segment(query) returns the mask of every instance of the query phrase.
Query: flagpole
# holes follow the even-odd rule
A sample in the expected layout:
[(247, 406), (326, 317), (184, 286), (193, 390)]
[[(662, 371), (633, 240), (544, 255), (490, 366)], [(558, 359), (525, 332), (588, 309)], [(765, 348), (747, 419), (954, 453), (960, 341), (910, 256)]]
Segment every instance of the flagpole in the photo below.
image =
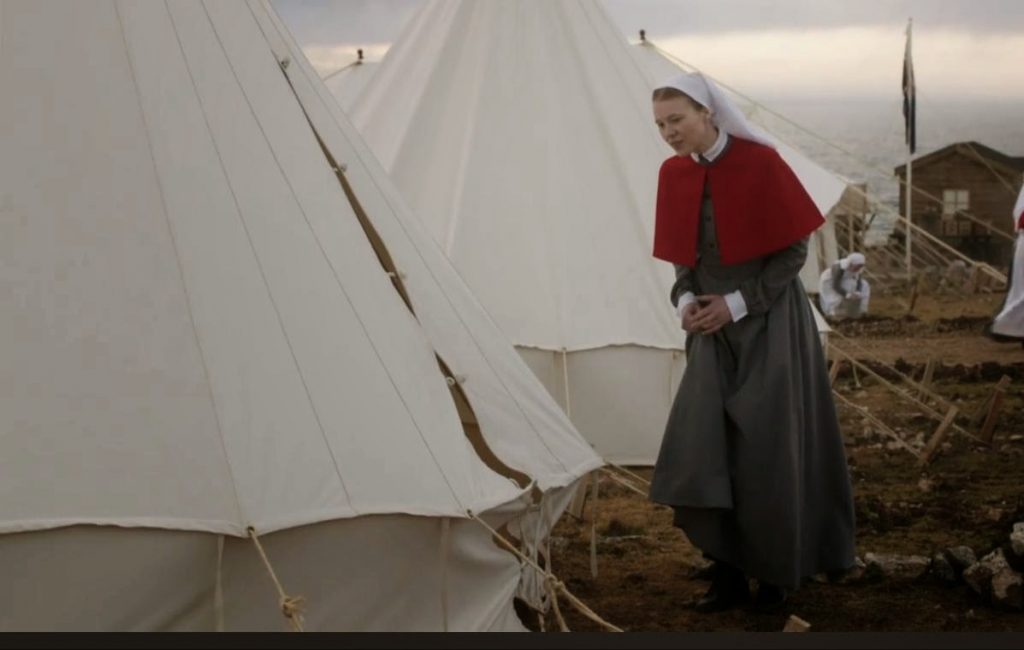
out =
[(906, 169), (907, 169), (906, 182), (906, 192), (905, 209), (907, 222), (906, 233), (906, 249), (905, 253), (908, 278), (908, 283), (912, 278), (912, 232), (911, 228), (912, 224), (912, 154), (908, 147)]
[(912, 161), (916, 136), (916, 91), (913, 76), (912, 60), (911, 56), (912, 18), (909, 18), (906, 33), (907, 37), (904, 68), (904, 88), (905, 98), (909, 97), (909, 105), (904, 108), (910, 112), (905, 116), (908, 121), (907, 146), (905, 215), (907, 222), (906, 226), (905, 253), (908, 283), (912, 282), (913, 275), (912, 270)]

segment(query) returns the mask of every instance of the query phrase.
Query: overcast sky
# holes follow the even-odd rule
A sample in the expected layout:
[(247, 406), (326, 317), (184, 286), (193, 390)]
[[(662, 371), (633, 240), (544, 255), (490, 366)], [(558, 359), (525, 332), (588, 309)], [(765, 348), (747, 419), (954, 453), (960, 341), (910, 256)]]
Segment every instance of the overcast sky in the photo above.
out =
[[(761, 98), (880, 98), (898, 96), (907, 19), (913, 17), (914, 62), (920, 101), (982, 98), (1024, 102), (1024, 0), (605, 0), (605, 6), (626, 37), (633, 41), (642, 27), (651, 39), (683, 60), (718, 78)], [(380, 57), (422, 0), (273, 0), (274, 5), (320, 71), (328, 72), (350, 61), (356, 47), (363, 47), (371, 57)], [(510, 0), (469, 0), (483, 2)]]

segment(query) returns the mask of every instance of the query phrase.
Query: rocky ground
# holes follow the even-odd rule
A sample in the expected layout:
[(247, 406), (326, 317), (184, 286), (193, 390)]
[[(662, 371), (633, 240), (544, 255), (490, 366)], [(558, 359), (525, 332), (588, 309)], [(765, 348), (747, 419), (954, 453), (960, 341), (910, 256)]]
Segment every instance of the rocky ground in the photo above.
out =
[[(629, 631), (779, 631), (792, 614), (809, 623), (812, 631), (1024, 631), (1024, 395), (1024, 349), (1019, 344), (995, 343), (982, 336), (985, 325), (1002, 297), (990, 294), (967, 299), (920, 297), (909, 315), (902, 300), (876, 300), (871, 318), (837, 325), (831, 339), (877, 375), (901, 388), (917, 402), (896, 393), (863, 368), (855, 374), (848, 361), (839, 367), (835, 388), (856, 407), (837, 402), (854, 487), (857, 522), (858, 568), (834, 583), (819, 575), (793, 594), (783, 609), (766, 615), (747, 608), (712, 614), (698, 614), (692, 606), (709, 584), (702, 572), (705, 562), (678, 529), (672, 527), (670, 510), (652, 504), (620, 481), (642, 488), (650, 469), (630, 468), (641, 478), (600, 473), (598, 499), (589, 498), (580, 519), (566, 514), (552, 536), (552, 567), (568, 588), (603, 618)], [(1003, 376), (1010, 378), (989, 444), (978, 438), (994, 391)], [(927, 465), (919, 460), (952, 405), (959, 410)], [(572, 631), (597, 631), (602, 629), (561, 600), (561, 609)], [(908, 389), (900, 375), (921, 381), (931, 365), (928, 393)], [(591, 536), (596, 546), (598, 574), (591, 575)], [(544, 628), (557, 629), (555, 618), (549, 613)]]

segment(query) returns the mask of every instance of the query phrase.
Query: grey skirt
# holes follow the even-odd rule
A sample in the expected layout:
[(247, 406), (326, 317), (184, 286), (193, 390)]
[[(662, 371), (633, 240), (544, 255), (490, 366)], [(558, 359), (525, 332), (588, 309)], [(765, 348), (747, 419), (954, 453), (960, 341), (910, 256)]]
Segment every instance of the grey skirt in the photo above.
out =
[(675, 508), (675, 519), (692, 543), (711, 556), (741, 568), (749, 576), (783, 587), (796, 588), (805, 576), (852, 567), (854, 559), (854, 515), (849, 474), (822, 350), (811, 309), (799, 279), (794, 279), (765, 314), (749, 315), (712, 335), (693, 335), (689, 338), (687, 367), (670, 414), (651, 485), (650, 499)]

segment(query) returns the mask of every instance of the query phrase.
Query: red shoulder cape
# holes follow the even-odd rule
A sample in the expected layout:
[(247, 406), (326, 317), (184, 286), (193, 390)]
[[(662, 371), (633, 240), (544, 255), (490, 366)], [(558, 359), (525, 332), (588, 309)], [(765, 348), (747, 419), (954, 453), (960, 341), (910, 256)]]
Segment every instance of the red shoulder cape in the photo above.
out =
[(781, 250), (807, 236), (824, 222), (822, 215), (794, 173), (774, 148), (730, 135), (729, 147), (714, 164), (704, 166), (687, 157), (674, 156), (663, 163), (659, 175), (655, 226), (654, 257), (690, 267), (695, 265), (702, 193), (705, 182), (709, 183), (715, 214), (715, 226), (722, 264), (737, 264)]

